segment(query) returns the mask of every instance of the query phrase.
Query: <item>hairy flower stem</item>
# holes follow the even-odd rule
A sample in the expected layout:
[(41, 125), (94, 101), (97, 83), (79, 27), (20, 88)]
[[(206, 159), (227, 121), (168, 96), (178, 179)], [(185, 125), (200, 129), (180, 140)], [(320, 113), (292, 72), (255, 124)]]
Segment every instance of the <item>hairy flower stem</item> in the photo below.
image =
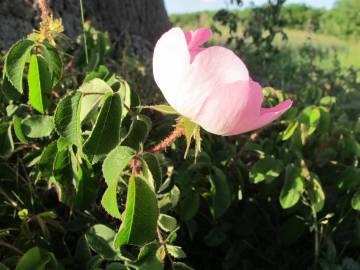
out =
[(176, 127), (169, 135), (168, 137), (167, 137), (148, 151), (151, 153), (154, 153), (159, 152), (166, 149), (168, 147), (177, 139), (183, 135), (184, 135), (184, 131), (182, 128)]

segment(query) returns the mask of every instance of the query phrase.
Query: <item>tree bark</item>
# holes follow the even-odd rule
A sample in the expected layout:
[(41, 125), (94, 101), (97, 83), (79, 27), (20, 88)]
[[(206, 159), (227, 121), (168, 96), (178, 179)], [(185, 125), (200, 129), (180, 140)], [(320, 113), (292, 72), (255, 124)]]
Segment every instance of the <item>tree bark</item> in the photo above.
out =
[[(165, 8), (163, 0), (83, 0), (84, 4), (85, 19), (90, 21), (96, 29), (109, 32), (111, 39), (121, 43), (125, 35), (129, 36), (135, 41), (153, 46), (162, 33), (170, 27), (170, 23)], [(33, 28), (38, 28), (39, 16), (39, 12), (37, 12), (37, 0), (1, 0), (0, 5), (0, 50), (8, 49), (11, 44), (24, 37), (31, 32)], [(54, 14), (54, 18), (58, 17), (62, 18), (65, 28), (65, 34), (74, 39), (82, 30), (79, 4), (79, 0), (49, 0), (49, 4)]]

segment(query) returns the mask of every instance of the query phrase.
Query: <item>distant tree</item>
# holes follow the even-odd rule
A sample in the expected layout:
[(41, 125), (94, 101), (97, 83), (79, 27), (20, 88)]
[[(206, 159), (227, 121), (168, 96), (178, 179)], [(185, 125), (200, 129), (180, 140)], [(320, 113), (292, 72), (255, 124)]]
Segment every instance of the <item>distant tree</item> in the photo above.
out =
[(338, 0), (335, 5), (334, 8), (325, 15), (321, 23), (321, 28), (323, 32), (336, 35), (345, 38), (360, 38), (360, 0)]

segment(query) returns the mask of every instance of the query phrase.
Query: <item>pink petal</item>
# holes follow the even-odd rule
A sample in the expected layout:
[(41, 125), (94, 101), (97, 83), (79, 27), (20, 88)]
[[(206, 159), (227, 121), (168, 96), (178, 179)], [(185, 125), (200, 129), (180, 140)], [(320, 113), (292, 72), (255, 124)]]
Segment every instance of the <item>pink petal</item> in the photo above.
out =
[(195, 31), (189, 31), (185, 33), (185, 37), (191, 57), (191, 62), (193, 62), (198, 53), (206, 49), (199, 46), (203, 45), (206, 42), (212, 37), (212, 33), (211, 29), (207, 28), (200, 28)]
[(199, 113), (192, 119), (202, 126), (206, 130), (212, 133), (220, 135), (225, 135), (232, 131), (237, 126), (240, 118), (242, 121), (242, 125), (249, 126), (252, 122), (256, 121), (260, 113), (261, 104), (263, 99), (262, 87), (257, 83), (251, 80), (249, 81), (239, 81), (231, 83), (219, 85), (213, 93), (207, 99), (203, 104)]
[(249, 76), (247, 69), (243, 62), (230, 50), (222, 47), (214, 46), (216, 47), (211, 47), (199, 53), (192, 64), (191, 64), (185, 77), (181, 82), (181, 87), (179, 90), (174, 107), (181, 114), (195, 120), (197, 116), (202, 108), (203, 104), (212, 93), (220, 91), (220, 95), (224, 95), (224, 85), (238, 81), (244, 81), (248, 82)]
[(241, 120), (240, 120), (234, 128), (223, 135), (228, 136), (234, 135), (247, 132), (253, 130), (260, 128), (268, 124), (269, 124), (278, 118), (284, 113), (291, 107), (293, 102), (289, 99), (285, 101), (272, 108), (261, 108), (260, 113), (257, 119), (253, 122), (246, 125), (243, 124)]
[(179, 92), (179, 88), (182, 83), (182, 81), (189, 68), (190, 60), (190, 56), (183, 31), (179, 28), (173, 28), (165, 33), (158, 41), (155, 47), (153, 58), (153, 68), (154, 78), (169, 104), (176, 108), (176, 99)]

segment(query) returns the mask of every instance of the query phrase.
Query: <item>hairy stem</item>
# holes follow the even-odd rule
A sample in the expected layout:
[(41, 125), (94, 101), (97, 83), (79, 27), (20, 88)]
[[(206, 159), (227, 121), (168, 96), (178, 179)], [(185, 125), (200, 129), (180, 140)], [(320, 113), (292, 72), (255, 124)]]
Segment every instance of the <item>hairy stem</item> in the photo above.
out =
[(184, 135), (184, 131), (182, 128), (176, 127), (169, 135), (168, 137), (167, 137), (148, 151), (151, 153), (154, 153), (159, 152), (166, 149), (168, 147), (177, 139), (183, 135)]

